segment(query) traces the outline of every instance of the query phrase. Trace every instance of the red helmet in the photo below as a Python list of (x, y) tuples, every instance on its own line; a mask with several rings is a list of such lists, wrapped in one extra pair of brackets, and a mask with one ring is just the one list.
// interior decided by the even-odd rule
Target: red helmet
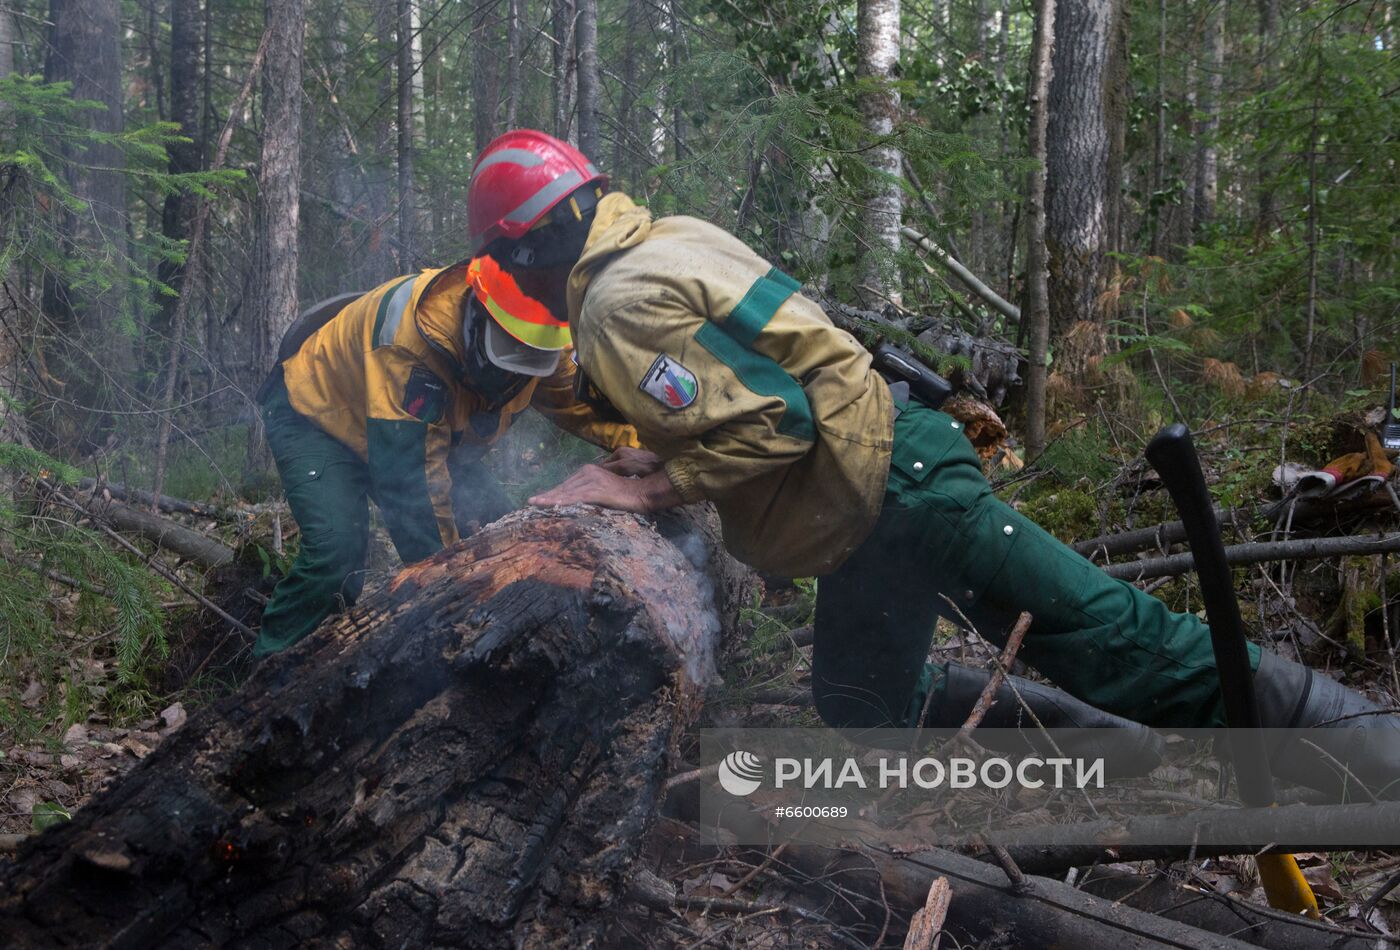
[(576, 148), (543, 132), (521, 129), (507, 132), (495, 139), (483, 150), (475, 164), (468, 192), (470, 253), (474, 254), (500, 236), (518, 241), (556, 205), (582, 186), (592, 183), (607, 184), (608, 178)]

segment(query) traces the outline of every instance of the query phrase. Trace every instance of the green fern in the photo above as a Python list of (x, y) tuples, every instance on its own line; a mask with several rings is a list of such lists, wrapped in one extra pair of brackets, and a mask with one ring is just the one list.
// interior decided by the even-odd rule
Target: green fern
[[(0, 553), (7, 565), (0, 573), (0, 697), (0, 723), (11, 723), (20, 718), (18, 679), (22, 672), (58, 685), (70, 646), (59, 634), (86, 636), (114, 658), (119, 689), (108, 692), (107, 700), (127, 708), (135, 695), (145, 700), (143, 685), (152, 662), (168, 655), (168, 646), (161, 598), (169, 592), (144, 566), (132, 562), (125, 554), (112, 551), (100, 534), (64, 519), (59, 512), (39, 507), (27, 508), (0, 497)], [(0, 473), (21, 478), (41, 476), (63, 483), (76, 482), (79, 472), (44, 453), (28, 447), (0, 442)], [(86, 706), (86, 688), (71, 682), (64, 691), (68, 704)], [(54, 597), (56, 586), (77, 589), (77, 599)], [(82, 717), (69, 709), (62, 711), (64, 720)]]

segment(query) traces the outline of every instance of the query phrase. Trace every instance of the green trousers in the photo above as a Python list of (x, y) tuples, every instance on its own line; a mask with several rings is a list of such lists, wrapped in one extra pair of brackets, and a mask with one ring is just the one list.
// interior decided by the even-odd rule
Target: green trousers
[[(942, 668), (925, 663), (937, 616), (965, 616), (985, 638), (1001, 644), (1021, 610), (1034, 617), (1018, 656), (1075, 697), (1120, 716), (1159, 727), (1212, 727), (1226, 724), (1208, 627), (1195, 616), (1171, 612), (1162, 602), (1106, 574), (994, 496), (959, 422), (942, 413), (909, 403), (896, 418), (892, 461), (882, 513), (871, 535), (838, 571), (818, 581), (812, 685), (817, 709), (828, 724), (848, 729), (915, 725), (927, 699), (930, 724), (958, 726), (939, 719)], [(1251, 663), (1257, 667), (1259, 651), (1251, 644)]]
[[(277, 585), (263, 616), (253, 655), (261, 657), (293, 645), (315, 629), (328, 615), (354, 603), (362, 590), (369, 529), (370, 480), (367, 465), (353, 451), (292, 409), (279, 371), (263, 390), (261, 409), (266, 438), (276, 463), (288, 504), (300, 530), (300, 547), (290, 571)], [(454, 513), (461, 535), (504, 514), (511, 506), (498, 482), (479, 462), (479, 454), (454, 457), (452, 463)]]

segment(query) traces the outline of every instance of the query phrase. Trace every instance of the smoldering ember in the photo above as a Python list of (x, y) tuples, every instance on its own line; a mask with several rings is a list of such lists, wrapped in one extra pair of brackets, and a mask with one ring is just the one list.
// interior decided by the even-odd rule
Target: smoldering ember
[[(1399, 61), (1395, 4), (1193, 0), (658, 0), (0, 0), (0, 945), (7, 947), (1169, 947), (1373, 948), (1400, 945), (1400, 475)], [(812, 744), (709, 746), (709, 735), (768, 732), (813, 735)]]

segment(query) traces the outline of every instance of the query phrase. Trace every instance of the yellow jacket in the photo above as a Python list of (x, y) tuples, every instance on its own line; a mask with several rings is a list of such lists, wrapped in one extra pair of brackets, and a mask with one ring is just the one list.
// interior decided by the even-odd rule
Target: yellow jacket
[(407, 563), (421, 558), (458, 539), (450, 499), (449, 449), (462, 440), (488, 446), (506, 432), (514, 416), (532, 405), (562, 428), (602, 447), (637, 444), (633, 428), (603, 421), (574, 397), (574, 362), (566, 351), (554, 376), (531, 381), (504, 404), (494, 405), (463, 382), (462, 312), (468, 288), (465, 263), (393, 279), (346, 306), (282, 364), (291, 406), (358, 454), (368, 465), (372, 495), (383, 511), (394, 543)]
[(582, 257), (570, 275), (568, 311), (580, 366), (621, 414), (634, 424), (642, 442), (665, 459), (667, 475), (685, 501), (710, 499), (720, 512), (726, 543), (739, 558), (761, 569), (790, 576), (823, 575), (837, 568), (872, 529), (883, 500), (892, 444), (893, 409), (888, 387), (871, 368), (871, 356), (851, 335), (834, 327), (818, 306), (795, 292), (798, 285), (726, 232), (700, 220), (678, 216), (655, 220), (620, 193), (602, 199)]

